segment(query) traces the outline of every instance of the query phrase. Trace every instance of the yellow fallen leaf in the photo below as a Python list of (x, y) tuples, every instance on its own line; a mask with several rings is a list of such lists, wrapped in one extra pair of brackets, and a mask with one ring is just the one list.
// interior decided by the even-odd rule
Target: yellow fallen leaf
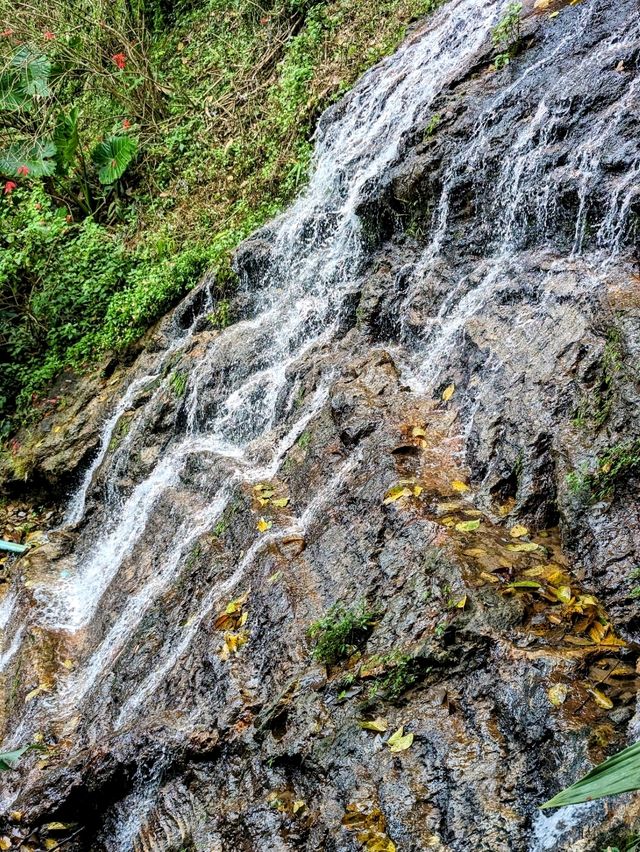
[(268, 505), (270, 501), (269, 500), (268, 498), (258, 497), (257, 500), (260, 506), (264, 506)]
[(256, 527), (258, 531), (262, 533), (268, 531), (272, 526), (273, 521), (268, 521), (261, 517), (258, 521)]
[(15, 810), (17, 811), (11, 811), (9, 814), (9, 819), (13, 822), (19, 822), (22, 820), (23, 816), (23, 812), (19, 811)]
[(456, 608), (464, 609), (466, 605), (467, 600), (467, 596), (465, 595), (455, 604)]
[(415, 485), (413, 488), (413, 494), (414, 496), (418, 496), (422, 493), (423, 489), (421, 485)]
[(12, 844), (10, 838), (7, 836), (0, 836), (0, 850), (7, 850), (11, 849)]
[(555, 590), (558, 600), (563, 603), (567, 603), (571, 600), (572, 596), (571, 588), (567, 585), (563, 585)]
[(462, 503), (457, 501), (447, 502), (439, 504), (437, 508), (439, 513), (442, 513), (446, 514), (453, 511), (456, 511), (462, 507)]
[(413, 427), (412, 432), (412, 436), (415, 437), (422, 437), (422, 438), (426, 437), (426, 433), (424, 429), (420, 427)]
[(446, 402), (450, 400), (453, 395), (455, 391), (455, 384), (451, 383), (450, 385), (446, 387), (442, 394), (442, 399)]
[(516, 544), (510, 544), (506, 545), (506, 549), (513, 552), (532, 552), (539, 549), (539, 545), (533, 542), (523, 542)]
[(414, 737), (414, 733), (411, 733), (404, 735), (404, 726), (401, 726), (398, 730), (391, 735), (387, 741), (387, 745), (391, 752), (400, 752), (408, 749), (412, 745)]
[(411, 490), (404, 485), (395, 485), (387, 491), (383, 500), (383, 504), (387, 505), (398, 500), (403, 497), (407, 496), (411, 496)]
[(45, 824), (44, 827), (47, 831), (65, 831), (70, 829), (74, 827), (75, 823), (51, 822)]
[(293, 814), (297, 814), (300, 810), (304, 809), (306, 806), (305, 802), (301, 800), (297, 800), (293, 802), (292, 809)]
[(566, 700), (568, 693), (568, 688), (566, 684), (558, 683), (547, 690), (547, 695), (551, 703), (555, 706), (560, 706)]
[(475, 520), (460, 522), (455, 525), (455, 530), (462, 532), (468, 532), (477, 530), (480, 525), (480, 519)]
[(599, 644), (602, 643), (607, 634), (609, 628), (608, 625), (604, 625), (597, 621), (595, 621), (590, 627), (588, 632), (590, 637), (594, 642)]
[(365, 730), (369, 730), (381, 733), (387, 731), (388, 727), (387, 721), (383, 717), (378, 717), (373, 720), (364, 720), (359, 722), (360, 727)]
[(54, 849), (58, 846), (58, 842), (56, 839), (52, 838), (48, 838), (44, 840), (44, 846), (45, 850), (50, 850)]
[(587, 690), (593, 697), (596, 703), (602, 708), (608, 710), (613, 708), (613, 702), (601, 691), (595, 688), (591, 688)]
[(29, 692), (25, 697), (25, 702), (30, 701), (42, 692), (47, 691), (44, 687), (39, 686)]
[(279, 508), (283, 508), (287, 506), (290, 500), (289, 496), (284, 498), (272, 499), (272, 505)]
[(268, 578), (267, 582), (272, 583), (277, 582), (282, 576), (282, 571), (278, 571), (272, 575)]
[(453, 480), (451, 483), (451, 488), (455, 491), (459, 493), (464, 493), (470, 490), (469, 486), (463, 482), (459, 480)]
[(500, 581), (498, 577), (487, 572), (481, 572), (480, 577), (484, 579), (486, 581), (493, 583), (499, 583)]
[(241, 616), (239, 623), (240, 628), (241, 627), (245, 625), (248, 619), (248, 612), (244, 611)]
[(549, 14), (549, 19), (553, 19), (557, 17), (560, 13), (559, 10), (558, 10)]
[(475, 558), (480, 558), (487, 555), (487, 551), (482, 548), (469, 548), (463, 551), (463, 555), (471, 556)]
[(510, 536), (514, 538), (519, 538), (528, 535), (529, 531), (527, 528), (521, 525), (516, 525), (510, 529)]
[(69, 670), (71, 670), (72, 669), (74, 664), (72, 660), (67, 658), (62, 662), (62, 666)]

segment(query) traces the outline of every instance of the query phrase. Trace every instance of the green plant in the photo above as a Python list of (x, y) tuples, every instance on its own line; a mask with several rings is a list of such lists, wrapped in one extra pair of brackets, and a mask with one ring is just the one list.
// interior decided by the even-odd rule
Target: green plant
[(540, 807), (544, 808), (558, 807), (590, 801), (604, 797), (640, 789), (640, 741), (614, 755), (606, 760), (573, 785), (559, 793)]
[(441, 120), (441, 116), (440, 113), (434, 113), (426, 124), (423, 135), (425, 139), (431, 137), (435, 132)]
[(308, 430), (301, 433), (297, 440), (297, 444), (301, 449), (306, 450), (311, 442), (312, 437), (312, 433)]
[(223, 329), (229, 326), (232, 322), (230, 304), (227, 299), (222, 299), (217, 302), (214, 308), (209, 314), (207, 318), (212, 327), (216, 329)]
[(323, 618), (313, 623), (309, 628), (307, 632), (308, 637), (314, 642), (313, 658), (328, 665), (333, 665), (350, 655), (365, 643), (374, 626), (377, 615), (376, 611), (369, 609), (363, 601), (349, 608), (345, 607), (342, 603), (336, 603), (329, 609)]
[(493, 28), (491, 36), (494, 47), (500, 51), (493, 60), (497, 70), (507, 65), (516, 54), (520, 45), (521, 31), (520, 15), (523, 7), (521, 2), (510, 2), (504, 15), (497, 25)]
[(573, 422), (577, 427), (584, 428), (592, 425), (599, 430), (609, 419), (616, 396), (616, 386), (620, 378), (625, 373), (622, 337), (617, 328), (613, 327), (608, 329), (599, 370), (599, 375), (592, 391), (582, 399), (575, 414)]
[(613, 494), (618, 483), (625, 478), (640, 471), (640, 438), (617, 444), (607, 449), (597, 458), (594, 469), (590, 471), (586, 468), (568, 473), (567, 480), (570, 491), (577, 497), (594, 501), (609, 499)]
[(421, 667), (418, 660), (409, 655), (398, 652), (394, 652), (381, 660), (387, 670), (377, 681), (376, 685), (378, 690), (384, 693), (385, 698), (393, 702), (398, 700), (401, 696), (405, 692), (419, 680), (422, 675)]
[(174, 394), (178, 397), (183, 396), (186, 390), (188, 378), (188, 373), (185, 371), (175, 371), (172, 375), (169, 381), (170, 386)]

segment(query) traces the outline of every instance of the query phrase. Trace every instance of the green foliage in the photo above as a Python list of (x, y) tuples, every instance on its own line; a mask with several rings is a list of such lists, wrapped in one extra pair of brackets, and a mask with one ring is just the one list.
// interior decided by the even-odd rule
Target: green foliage
[(213, 328), (221, 330), (229, 326), (232, 322), (230, 304), (228, 299), (221, 299), (216, 304), (214, 308), (209, 314), (207, 318)]
[(617, 444), (607, 449), (598, 457), (594, 470), (590, 471), (585, 469), (571, 472), (567, 478), (570, 491), (579, 498), (596, 501), (610, 498), (613, 494), (618, 483), (633, 474), (637, 474), (640, 470), (640, 438)]
[(441, 119), (440, 113), (434, 113), (428, 121), (423, 134), (425, 139), (431, 137), (435, 132), (440, 123)]
[(500, 21), (492, 31), (492, 42), (495, 48), (500, 50), (494, 60), (495, 68), (499, 69), (507, 65), (516, 54), (519, 47), (521, 35), (520, 15), (523, 7), (521, 2), (510, 2), (505, 13)]
[(621, 333), (614, 327), (607, 330), (607, 341), (604, 347), (598, 378), (593, 389), (588, 396), (584, 397), (579, 406), (574, 419), (574, 424), (582, 428), (592, 426), (596, 429), (602, 428), (609, 420), (612, 408), (616, 398), (616, 388), (620, 378), (625, 374), (624, 361), (624, 354)]
[(178, 397), (182, 397), (186, 390), (188, 378), (188, 374), (183, 371), (175, 371), (172, 375), (169, 381), (170, 386), (174, 394)]
[(347, 609), (342, 603), (335, 603), (327, 612), (323, 618), (315, 622), (309, 627), (307, 636), (314, 642), (313, 658), (328, 665), (333, 665), (352, 654), (365, 643), (375, 623), (377, 613), (367, 608), (365, 602), (361, 602)]
[(102, 184), (110, 185), (122, 177), (137, 152), (137, 143), (131, 136), (120, 134), (109, 136), (95, 147), (91, 156), (93, 162), (98, 170), (98, 178)]
[(382, 658), (381, 662), (385, 667), (386, 671), (383, 675), (376, 679), (375, 686), (376, 693), (382, 693), (387, 700), (395, 702), (422, 677), (422, 671), (418, 660), (407, 654), (395, 652)]
[(640, 852), (640, 834), (634, 832), (626, 833), (621, 837), (618, 832), (614, 841), (613, 841), (616, 845), (609, 844), (600, 851), (603, 852)]
[(640, 789), (640, 741), (624, 749), (606, 760), (573, 785), (559, 793), (541, 806), (542, 808), (559, 807), (593, 800), (608, 796)]
[(38, 395), (63, 367), (83, 368), (109, 350), (121, 353), (209, 271), (215, 279), (217, 303), (210, 320), (219, 328), (231, 322), (228, 305), (235, 283), (229, 257), (240, 241), (282, 209), (305, 181), (311, 159), (313, 126), (321, 110), (343, 93), (367, 67), (395, 48), (412, 20), (435, 9), (441, 0), (331, 0), (271, 0), (262, 6), (249, 0), (75, 0), (51, 4), (38, 0), (28, 6), (0, 0), (0, 17), (13, 34), (0, 43), (0, 173), (19, 187), (0, 198), (0, 413), (31, 418)]
[(304, 430), (300, 435), (297, 440), (297, 444), (301, 449), (306, 450), (311, 442), (312, 437), (312, 433), (308, 430)]

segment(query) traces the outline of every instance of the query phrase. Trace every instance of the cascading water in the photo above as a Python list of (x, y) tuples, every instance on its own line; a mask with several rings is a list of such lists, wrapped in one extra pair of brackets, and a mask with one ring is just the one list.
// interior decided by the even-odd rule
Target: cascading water
[[(241, 495), (281, 474), (285, 457), (326, 408), (337, 375), (335, 354), (350, 328), (350, 306), (368, 273), (370, 244), (362, 219), (365, 202), (384, 194), (388, 175), (402, 163), (439, 107), (437, 101), (479, 62), (503, 10), (495, 0), (451, 0), (427, 25), (414, 33), (396, 54), (366, 74), (351, 94), (321, 119), (310, 186), (293, 207), (248, 243), (252, 268), (239, 256), (245, 310), (243, 318), (219, 334), (203, 334), (199, 315), (134, 376), (103, 428), (99, 449), (67, 511), (66, 528), (78, 530), (74, 548), (56, 563), (56, 573), (29, 584), (30, 609), (19, 582), (0, 605), (1, 661), (7, 678), (27, 648), (22, 636), (45, 631), (55, 638), (59, 655), (68, 654), (73, 664), (8, 721), (4, 745), (16, 748), (49, 723), (63, 740), (75, 736), (86, 749), (135, 726), (144, 715), (177, 717), (181, 727), (210, 718), (206, 699), (196, 699), (180, 680), (195, 640), (210, 617), (239, 589), (251, 566), (288, 538), (302, 537), (329, 512), (335, 496), (366, 462), (358, 450), (332, 467), (322, 490), (295, 507), (285, 523), (238, 543), (238, 554), (206, 592), (180, 598), (202, 541), (220, 534), (238, 508)], [(532, 62), (513, 65), (508, 81), (479, 102), (467, 138), (451, 138), (426, 242), (415, 254), (400, 301), (399, 332), (390, 344), (416, 399), (433, 395), (470, 323), (482, 320), (489, 300), (517, 275), (534, 275), (542, 302), (553, 275), (570, 267), (582, 271), (585, 289), (594, 288), (629, 247), (632, 213), (638, 197), (639, 158), (612, 179), (607, 162), (629, 110), (638, 105), (638, 77), (626, 80), (587, 133), (566, 146), (562, 138), (574, 108), (565, 91), (640, 48), (640, 23), (625, 20), (576, 62), (565, 60), (572, 45), (592, 29), (598, 3), (588, 1), (573, 11), (572, 27)], [(148, 848), (142, 837), (162, 779), (160, 769), (150, 781), (142, 772), (139, 785), (108, 818), (117, 825), (106, 849)], [(472, 196), (477, 216), (489, 226), (464, 265), (456, 256), (455, 224), (463, 197)], [(575, 195), (570, 222), (561, 221), (570, 250), (531, 261), (537, 243), (557, 244), (552, 234), (560, 225), (556, 189), (569, 181)], [(163, 400), (170, 396), (170, 370), (195, 354), (173, 428), (164, 428)], [(506, 155), (496, 149), (495, 115), (515, 113), (528, 97), (528, 119), (518, 125)], [(503, 349), (516, 351), (529, 334), (530, 319), (523, 313), (504, 334)], [(436, 303), (426, 312), (420, 300), (425, 281), (442, 282)], [(120, 445), (113, 447), (115, 433), (126, 414), (129, 432)], [(18, 780), (3, 796), (7, 808), (21, 790)], [(604, 213), (594, 226), (593, 205), (605, 195)], [(147, 441), (152, 433), (162, 434), (159, 451)], [(539, 848), (545, 848), (544, 830), (538, 826)], [(566, 61), (566, 73), (551, 72)]]

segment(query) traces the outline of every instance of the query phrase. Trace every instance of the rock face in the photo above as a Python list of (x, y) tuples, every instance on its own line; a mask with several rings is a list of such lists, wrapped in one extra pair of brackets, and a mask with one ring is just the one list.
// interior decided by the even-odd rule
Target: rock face
[(57, 837), (76, 850), (469, 850), (596, 850), (622, 844), (638, 814), (629, 796), (607, 809), (598, 802), (545, 816), (538, 805), (637, 733), (635, 707), (639, 614), (634, 591), (640, 529), (637, 494), (640, 447), (638, 376), (640, 304), (638, 282), (640, 18), (635, 0), (595, 0), (524, 11), (519, 52), (502, 71), (492, 68), (491, 32), (503, 11), (490, 0), (451, 0), (321, 119), (315, 172), (308, 192), (289, 212), (239, 248), (238, 323), (220, 332), (205, 320), (211, 303), (206, 283), (172, 314), (104, 401), (101, 430), (89, 439), (81, 420), (66, 462), (33, 460), (35, 480), (63, 488), (75, 470), (80, 485), (67, 508), (67, 522), (14, 565), (14, 582), (2, 602), (5, 747), (40, 742), (5, 779), (4, 835), (35, 850)]

